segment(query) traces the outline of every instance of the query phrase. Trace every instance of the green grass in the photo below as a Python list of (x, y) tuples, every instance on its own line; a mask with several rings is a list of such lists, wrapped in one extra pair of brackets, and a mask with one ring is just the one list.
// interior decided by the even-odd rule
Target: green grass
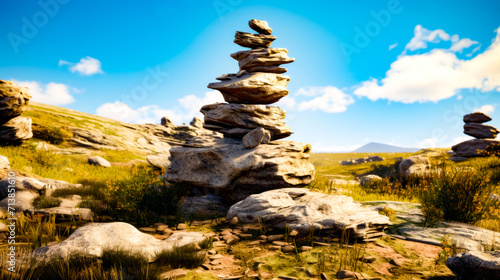
[(35, 209), (40, 209), (47, 208), (56, 207), (60, 206), (61, 202), (61, 200), (55, 197), (47, 196), (39, 196), (33, 201), (33, 205)]
[(206, 256), (206, 252), (200, 252), (195, 244), (191, 244), (180, 247), (175, 247), (171, 249), (166, 249), (161, 251), (157, 253), (155, 260), (156, 263), (160, 265), (167, 265), (174, 269), (183, 267), (188, 268), (195, 268), (200, 266), (205, 260)]

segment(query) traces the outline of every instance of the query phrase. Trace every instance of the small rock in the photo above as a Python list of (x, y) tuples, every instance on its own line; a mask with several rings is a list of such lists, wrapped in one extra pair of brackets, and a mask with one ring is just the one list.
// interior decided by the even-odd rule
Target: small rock
[(170, 279), (174, 279), (183, 277), (187, 276), (187, 271), (183, 269), (173, 269), (175, 270), (168, 271), (163, 273), (159, 275), (159, 279), (165, 280)]
[(238, 218), (236, 217), (234, 217), (230, 219), (229, 224), (232, 225), (237, 225), (238, 223)]
[(173, 122), (167, 117), (165, 116), (161, 118), (161, 125), (169, 127), (167, 126), (174, 126)]
[(142, 227), (137, 229), (141, 230), (140, 231), (148, 233), (156, 233), (156, 229), (151, 227)]
[(396, 266), (403, 266), (404, 261), (402, 259), (392, 258), (389, 263)]
[(241, 240), (240, 239), (238, 236), (234, 235), (229, 235), (231, 236), (227, 236), (229, 237), (225, 239), (226, 244), (231, 245)]
[(174, 231), (168, 228), (164, 228), (166, 229), (163, 229), (162, 234), (165, 235), (169, 236), (169, 234), (170, 236), (173, 232)]
[(213, 267), (209, 264), (202, 264), (201, 267), (205, 270), (211, 270), (212, 268)]
[(146, 159), (149, 164), (156, 167), (161, 168), (168, 168), (170, 165), (170, 161), (169, 156), (170, 158), (170, 154), (168, 151), (160, 154), (150, 155), (147, 156)]
[(183, 230), (187, 229), (187, 225), (184, 223), (179, 223), (176, 228), (178, 230)]
[(237, 235), (242, 239), (250, 239), (254, 236), (251, 234), (242, 233)]
[(272, 29), (271, 29), (266, 21), (256, 20), (258, 19), (253, 19), (249, 21), (249, 27), (256, 31), (260, 34), (271, 35), (272, 33)]
[(281, 250), (281, 246), (271, 245), (268, 247), (268, 249), (273, 251), (277, 251)]
[(214, 249), (211, 249), (206, 252), (210, 255), (216, 255), (217, 253), (218, 252)]
[(156, 230), (158, 233), (162, 233), (165, 229), (168, 229), (168, 226), (166, 225), (161, 225), (157, 227), (156, 226)]
[(245, 149), (251, 149), (255, 148), (261, 144), (264, 138), (264, 135), (266, 135), (266, 133), (270, 135), (270, 132), (261, 127), (259, 127), (252, 130), (245, 135), (242, 140), (243, 145)]
[(430, 171), (431, 165), (429, 160), (427, 157), (417, 156), (412, 156), (405, 159), (400, 163), (399, 167), (399, 171), (400, 175), (404, 177), (411, 176), (417, 176), (422, 175)]
[(320, 279), (324, 280), (328, 280), (329, 279), (327, 275), (325, 274), (327, 273), (321, 273), (320, 275)]
[(277, 278), (281, 279), (286, 280), (299, 280), (299, 278), (288, 276), (280, 276)]
[(299, 249), (299, 251), (304, 252), (311, 251), (313, 248), (310, 246), (301, 246)]
[(299, 235), (299, 232), (296, 230), (291, 230), (289, 234), (290, 237), (295, 237)]
[(111, 167), (111, 166), (110, 162), (109, 162), (103, 158), (99, 156), (93, 156), (88, 158), (88, 163), (91, 165), (95, 165), (105, 167)]
[(267, 240), (268, 237), (265, 235), (260, 235), (258, 238), (258, 239), (263, 240)]
[(289, 243), (281, 241), (273, 241), (272, 244), (278, 246), (285, 246), (289, 245)]
[(284, 235), (271, 235), (267, 237), (267, 241), (270, 242), (271, 242), (283, 239)]
[(365, 263), (371, 263), (375, 262), (377, 258), (374, 256), (364, 256), (360, 258), (359, 259), (359, 260)]
[(9, 169), (10, 167), (10, 163), (7, 157), (6, 157), (2, 155), (0, 155), (0, 169)]
[(336, 274), (337, 279), (347, 279), (351, 278), (356, 279), (361, 279), (363, 278), (361, 274), (346, 270), (339, 270)]
[(210, 261), (210, 265), (218, 265), (222, 263), (223, 262), (219, 259), (215, 259), (215, 260)]
[(282, 247), (282, 251), (285, 253), (294, 253), (295, 251), (295, 247), (291, 245), (287, 245)]
[(214, 254), (216, 255), (210, 255), (208, 258), (211, 260), (219, 259), (223, 258), (223, 256), (219, 254)]

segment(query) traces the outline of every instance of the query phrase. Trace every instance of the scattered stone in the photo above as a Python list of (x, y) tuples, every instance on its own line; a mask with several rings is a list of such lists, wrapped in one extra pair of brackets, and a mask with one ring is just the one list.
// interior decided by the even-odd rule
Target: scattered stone
[(147, 162), (151, 165), (156, 167), (166, 169), (170, 164), (170, 159), (169, 161), (170, 153), (167, 151), (165, 151), (160, 154), (152, 155), (148, 155), (146, 158)]
[(229, 235), (225, 240), (226, 244), (231, 245), (241, 240), (240, 239), (238, 236), (234, 235)]
[(478, 123), (466, 123), (464, 126), (464, 133), (473, 137), (480, 139), (495, 139), (500, 131), (498, 131), (495, 127)]
[(359, 260), (365, 263), (372, 263), (376, 261), (378, 259), (374, 256), (364, 256), (360, 258), (359, 259)]
[(254, 105), (217, 103), (203, 106), (200, 111), (205, 115), (205, 128), (217, 131), (222, 133), (227, 137), (237, 138), (241, 139), (248, 133), (257, 128), (263, 128), (270, 132), (272, 140), (278, 140), (290, 136), (292, 133), (291, 129), (286, 125), (284, 121), (286, 113), (277, 107), (262, 105)]
[(404, 177), (413, 176), (420, 176), (430, 171), (431, 165), (429, 160), (427, 157), (417, 156), (412, 156), (410, 157), (405, 159), (400, 163), (399, 167), (399, 171), (400, 175)]
[(173, 232), (174, 231), (168, 228), (164, 228), (166, 229), (163, 229), (162, 234), (168, 236), (170, 236)]
[(33, 211), (33, 213), (37, 214), (41, 214), (48, 218), (51, 215), (55, 215), (55, 219), (59, 222), (64, 221), (80, 220), (92, 221), (93, 217), (92, 211), (88, 208), (64, 207), (54, 207), (50, 208), (46, 208)]
[(339, 234), (344, 229), (349, 231), (349, 236), (366, 241), (374, 240), (383, 235), (384, 229), (391, 224), (388, 217), (380, 214), (376, 211), (364, 207), (350, 197), (341, 195), (330, 195), (313, 192), (307, 189), (295, 188), (283, 188), (252, 195), (232, 206), (228, 212), (227, 219), (237, 216), (240, 222), (247, 223), (255, 223), (259, 221), (276, 228), (283, 230), (287, 228), (298, 231), (302, 234), (307, 234), (313, 228), (325, 233)]
[(234, 217), (230, 219), (229, 222), (230, 225), (237, 225), (238, 223), (238, 218), (236, 217)]
[(219, 259), (214, 259), (216, 260), (211, 260), (209, 264), (213, 266), (217, 265), (222, 264), (222, 261)]
[(250, 239), (254, 236), (253, 235), (248, 233), (249, 234), (245, 233), (242, 233), (237, 235), (242, 239)]
[(458, 280), (466, 280), (470, 279), (479, 280), (487, 280), (500, 279), (500, 251), (483, 252), (473, 251), (468, 251), (470, 252), (460, 253), (447, 259), (446, 264), (451, 271), (456, 275)]
[(183, 230), (187, 229), (187, 225), (184, 223), (179, 223), (176, 227), (177, 230)]
[(361, 185), (365, 185), (375, 181), (379, 181), (384, 180), (379, 176), (371, 174), (368, 175), (365, 175), (361, 177), (360, 178), (360, 183)]
[(140, 231), (152, 234), (156, 233), (156, 229), (151, 227), (142, 227), (137, 229), (140, 230)]
[(466, 160), (469, 158), (464, 157), (460, 157), (454, 156), (447, 159), (454, 162), (461, 162)]
[(208, 190), (215, 191), (228, 202), (235, 202), (243, 199), (250, 195), (272, 189), (288, 187), (302, 187), (310, 183), (314, 177), (314, 166), (309, 162), (309, 158), (311, 149), (310, 145), (291, 141), (273, 141), (265, 145), (260, 145), (256, 148), (251, 150), (245, 149), (238, 140), (229, 138), (221, 139), (198, 138), (198, 144), (194, 140), (187, 143), (193, 143), (191, 147), (176, 147), (171, 149), (172, 162), (165, 175), (167, 181), (173, 183), (183, 183), (196, 187), (198, 191), (204, 192)]
[(299, 249), (299, 251), (304, 252), (311, 251), (313, 248), (310, 246), (301, 246)]
[(321, 273), (320, 275), (320, 279), (324, 280), (328, 280), (329, 279), (327, 275), (325, 274), (327, 273)]
[(212, 268), (213, 267), (209, 264), (202, 264), (201, 267), (205, 270), (211, 270)]
[(271, 235), (267, 237), (267, 241), (270, 242), (279, 241), (277, 240), (282, 240), (284, 237), (284, 235), (280, 235), (282, 234), (278, 235)]
[(0, 155), (0, 169), (10, 169), (10, 163), (7, 157), (2, 155)]
[(105, 167), (111, 167), (111, 166), (110, 162), (109, 162), (103, 158), (99, 156), (93, 156), (88, 158), (88, 163), (91, 165), (95, 165)]
[(175, 270), (168, 271), (161, 274), (158, 277), (163, 280), (171, 279), (175, 279), (187, 276), (188, 272), (186, 270), (182, 269), (173, 269)]
[(372, 156), (368, 157), (360, 158), (356, 159), (352, 159), (345, 161), (340, 161), (339, 163), (342, 165), (349, 165), (366, 163), (373, 162), (384, 161), (385, 159), (379, 156)]
[(267, 134), (267, 137), (269, 140), (270, 136), (270, 132), (261, 127), (254, 129), (245, 135), (242, 140), (243, 145), (245, 149), (251, 149), (255, 148), (260, 145), (263, 141), (265, 135)]
[[(47, 184), (39, 180), (29, 177), (27, 177), (16, 174), (14, 186), (15, 186), (16, 194), (23, 191), (32, 192), (38, 194), (44, 194), (47, 187)], [(8, 190), (11, 185), (8, 178), (6, 178), (0, 181), (0, 199), (6, 198), (10, 192)], [(17, 204), (17, 199), (16, 201)], [(16, 197), (17, 198), (17, 194)]]
[(356, 279), (363, 279), (362, 275), (359, 273), (354, 272), (346, 270), (338, 270), (336, 274), (337, 279), (351, 279), (349, 278)]
[(299, 232), (296, 230), (291, 230), (289, 234), (290, 237), (295, 237), (299, 235)]
[(168, 127), (170, 126), (174, 126), (173, 122), (167, 117), (165, 116), (161, 118), (161, 125)]
[(268, 249), (272, 251), (277, 251), (281, 250), (281, 246), (271, 245), (269, 245)]
[(184, 246), (190, 244), (196, 244), (207, 238), (199, 232), (179, 232), (175, 233), (163, 240), (159, 240), (148, 234), (142, 233), (130, 224), (118, 222), (112, 223), (89, 223), (78, 229), (74, 232), (65, 240), (59, 243), (39, 248), (34, 251), (34, 256), (45, 258), (47, 262), (55, 258), (61, 258), (65, 259), (74, 255), (83, 254), (92, 256), (101, 257), (104, 249), (112, 249), (125, 248), (133, 253), (142, 255), (151, 262), (154, 258), (157, 251), (163, 249), (167, 250), (171, 249), (175, 246)]
[(492, 120), (492, 118), (485, 114), (480, 112), (475, 112), (473, 113), (464, 115), (463, 120), (466, 123), (481, 123), (488, 122)]
[(204, 122), (200, 119), (196, 117), (194, 117), (192, 121), (191, 120), (190, 125), (198, 128), (203, 128), (203, 126)]
[[(23, 211), (32, 210), (34, 209), (33, 205), (33, 201), (38, 197), (40, 196), (37, 192), (27, 191), (16, 191), (16, 208), (15, 206), (16, 211)], [(0, 202), (0, 208), (7, 210), (10, 205), (12, 208), (12, 204), (9, 205), (9, 197), (4, 197)]]
[(285, 246), (289, 245), (289, 243), (281, 241), (272, 241), (272, 244), (278, 246)]
[(289, 276), (280, 276), (277, 278), (285, 280), (298, 280), (300, 279), (295, 277)]
[(291, 79), (287, 76), (282, 74), (261, 72), (253, 72), (249, 73), (246, 73), (238, 77), (236, 74), (228, 74), (225, 80), (209, 84), (208, 88), (214, 89), (221, 92), (225, 101), (230, 103), (253, 104), (269, 104), (277, 102), (283, 97), (288, 95), (287, 85)]
[(403, 266), (404, 261), (401, 259), (396, 258), (392, 258), (389, 262), (391, 264), (395, 266), (401, 267), (402, 266)]
[(261, 34), (270, 35), (272, 34), (272, 29), (271, 29), (266, 21), (256, 20), (258, 19), (253, 19), (249, 21), (249, 27)]
[(275, 36), (262, 34), (253, 34), (244, 32), (236, 31), (234, 43), (235, 43), (243, 47), (256, 48), (265, 48), (269, 47), (276, 38)]
[(291, 245), (285, 245), (287, 246), (282, 246), (282, 251), (285, 253), (294, 253), (295, 251), (295, 247)]
[(10, 231), (6, 224), (0, 222), (0, 233), (4, 232), (8, 232)]

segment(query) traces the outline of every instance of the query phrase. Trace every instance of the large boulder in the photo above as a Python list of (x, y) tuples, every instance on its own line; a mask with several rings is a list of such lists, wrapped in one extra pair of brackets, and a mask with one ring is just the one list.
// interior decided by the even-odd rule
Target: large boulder
[(281, 139), (290, 136), (292, 133), (291, 128), (287, 126), (284, 120), (286, 113), (278, 107), (262, 105), (251, 105), (228, 103), (217, 103), (203, 106), (200, 111), (204, 114), (204, 128), (223, 133), (226, 137), (230, 137), (242, 139), (248, 133), (256, 128), (262, 127), (270, 132), (272, 140)]
[(307, 185), (313, 180), (315, 171), (313, 166), (309, 161), (311, 145), (292, 141), (273, 141), (267, 144), (262, 144), (254, 149), (245, 149), (240, 140), (230, 138), (218, 139), (206, 137), (200, 137), (186, 143), (184, 147), (175, 147), (170, 150), (171, 156), (171, 164), (165, 175), (165, 179), (172, 183), (182, 183), (186, 185), (195, 187), (204, 194), (209, 191), (214, 194), (222, 196), (228, 201), (233, 202), (241, 200), (250, 195), (273, 189), (289, 187), (302, 187)]
[(243, 47), (256, 48), (268, 48), (276, 38), (275, 36), (262, 34), (253, 34), (244, 32), (236, 31), (234, 43), (235, 43)]
[(264, 66), (269, 67), (274, 66), (278, 66), (282, 64), (287, 64), (295, 61), (293, 58), (289, 58), (287, 49), (283, 48), (259, 48), (261, 49), (256, 49), (241, 51), (231, 54), (231, 57), (238, 60), (239, 64), (240, 70), (246, 70), (249, 72), (256, 72), (255, 69), (261, 69), (260, 67)]
[(400, 176), (406, 177), (409, 176), (420, 176), (430, 171), (431, 165), (429, 160), (427, 157), (417, 156), (412, 156), (410, 157), (405, 159), (400, 163), (399, 168), (399, 172)]
[(159, 240), (148, 234), (142, 233), (130, 224), (118, 222), (112, 223), (90, 223), (78, 229), (65, 240), (59, 243), (39, 248), (34, 251), (34, 255), (49, 261), (53, 259), (61, 258), (65, 259), (73, 255), (83, 255), (101, 257), (104, 249), (123, 249), (145, 257), (150, 262), (154, 261), (155, 256), (158, 251), (200, 242), (206, 238), (202, 233), (196, 232), (183, 232), (175, 233), (164, 240)]
[(380, 177), (380, 176), (372, 174), (368, 174), (368, 175), (361, 176), (359, 180), (361, 185), (367, 185), (373, 182), (377, 181), (381, 181), (384, 179)]
[(225, 101), (230, 103), (253, 104), (271, 104), (276, 102), (288, 94), (287, 86), (290, 79), (288, 76), (275, 73), (253, 72), (255, 73), (245, 73), (240, 76), (236, 74), (228, 74), (218, 78), (221, 82), (210, 83), (207, 87), (221, 92)]
[(252, 195), (232, 206), (227, 215), (228, 221), (237, 216), (239, 222), (252, 223), (262, 222), (275, 228), (295, 230), (304, 235), (310, 233), (311, 227), (324, 233), (330, 233), (339, 235), (345, 230), (351, 237), (367, 241), (371, 241), (382, 236), (386, 227), (391, 224), (388, 217), (380, 214), (376, 211), (367, 208), (356, 202), (350, 197), (342, 195), (329, 195), (315, 192), (302, 188), (283, 188)]
[(465, 141), (453, 146), (452, 149), (456, 156), (461, 157), (475, 157), (486, 156), (480, 152), (485, 150), (489, 147), (493, 145), (499, 145), (500, 141), (493, 139), (474, 139)]
[(485, 114), (481, 112), (475, 112), (473, 113), (464, 115), (463, 120), (466, 123), (482, 123), (487, 122), (492, 120), (492, 118)]
[(21, 87), (17, 85), (11, 81), (0, 80), (0, 122), (5, 122), (11, 119), (20, 115), (24, 111), (25, 111), (29, 103), (29, 101), (32, 97), (29, 88), (25, 87)]
[(457, 280), (489, 280), (500, 279), (500, 251), (483, 252), (477, 251), (470, 251), (468, 252), (460, 253), (447, 259), (446, 264), (455, 275)]
[(32, 128), (32, 122), (31, 118), (17, 116), (3, 123), (0, 123), (0, 145), (16, 145), (20, 144), (25, 140), (27, 140), (33, 137)]
[(495, 127), (478, 123), (466, 123), (464, 126), (464, 133), (473, 137), (481, 139), (488, 139), (488, 138), (492, 139), (496, 138), (496, 137), (499, 132)]

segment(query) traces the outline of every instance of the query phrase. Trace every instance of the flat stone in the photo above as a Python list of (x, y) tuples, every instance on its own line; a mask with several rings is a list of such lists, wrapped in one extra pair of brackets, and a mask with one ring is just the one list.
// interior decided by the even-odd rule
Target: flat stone
[(255, 49), (243, 51), (238, 52), (231, 54), (231, 57), (238, 61), (239, 66), (241, 70), (246, 70), (249, 72), (257, 72), (251, 70), (257, 67), (270, 67), (277, 66), (294, 62), (293, 58), (288, 57), (288, 53), (287, 49), (283, 48), (262, 48), (260, 49)]
[(282, 240), (284, 237), (284, 235), (280, 235), (282, 234), (278, 235), (271, 235), (267, 237), (267, 241), (270, 242), (279, 241), (277, 240)]
[(282, 247), (282, 251), (285, 253), (294, 253), (295, 251), (295, 247), (291, 245), (287, 245)]
[(139, 228), (138, 228), (141, 232), (152, 233), (156, 233), (156, 229), (151, 227), (141, 227)]
[(242, 139), (246, 134), (259, 127), (269, 131), (272, 140), (278, 140), (290, 136), (292, 133), (291, 128), (286, 125), (285, 121), (286, 113), (278, 107), (262, 105), (237, 104), (233, 103), (228, 104), (224, 103), (218, 103), (202, 106), (201, 111), (205, 117), (205, 128), (223, 133), (227, 137)]
[(177, 230), (183, 230), (187, 229), (187, 225), (184, 223), (179, 223), (176, 227)]
[(170, 153), (167, 151), (165, 151), (160, 154), (150, 155), (146, 156), (146, 159), (149, 164), (156, 167), (167, 169), (170, 164), (170, 159), (169, 161)]
[(299, 246), (299, 251), (304, 252), (310, 251), (314, 248), (310, 246), (301, 246), (300, 248)]
[(227, 236), (229, 237), (225, 239), (225, 240), (228, 245), (231, 245), (241, 240), (240, 239), (238, 236), (234, 235)]
[(91, 165), (95, 165), (105, 167), (111, 167), (111, 166), (110, 162), (109, 162), (103, 158), (99, 156), (93, 156), (88, 158), (88, 163)]
[(249, 27), (256, 31), (260, 34), (270, 35), (272, 34), (272, 30), (269, 26), (267, 22), (265, 21), (254, 19), (253, 19), (249, 21)]
[(187, 276), (188, 272), (186, 270), (182, 269), (173, 269), (175, 270), (168, 271), (163, 273), (158, 276), (158, 278), (163, 280), (171, 279), (175, 279)]
[(452, 149), (456, 154), (457, 156), (462, 157), (478, 157), (485, 156), (478, 151), (484, 151), (490, 146), (495, 145), (499, 145), (500, 141), (493, 139), (473, 139), (465, 141), (453, 146)]
[(463, 120), (466, 123), (482, 123), (487, 122), (492, 120), (493, 119), (489, 116), (481, 112), (475, 112), (473, 113), (464, 115)]
[(274, 241), (273, 240), (272, 245), (281, 246), (285, 246), (290, 245), (289, 243), (282, 241)]
[(275, 36), (262, 34), (253, 34), (244, 32), (236, 31), (234, 43), (235, 43), (243, 47), (256, 48), (265, 48), (269, 47), (276, 38)]
[(385, 228), (391, 224), (388, 217), (380, 214), (376, 211), (369, 209), (354, 201), (351, 197), (340, 195), (329, 195), (300, 188), (283, 188), (252, 195), (232, 206), (228, 212), (227, 219), (237, 216), (241, 223), (255, 223), (259, 221), (268, 226), (283, 230), (287, 229), (296, 230), (303, 234), (310, 232), (311, 227), (324, 233), (339, 234), (344, 230), (349, 231), (349, 236), (366, 241), (370, 241), (382, 236)]
[(227, 74), (229, 79), (209, 84), (208, 88), (214, 89), (221, 92), (226, 102), (245, 104), (271, 104), (277, 102), (283, 97), (288, 95), (287, 85), (290, 80), (289, 76), (275, 73), (253, 72), (244, 74), (238, 77), (236, 74)]
[(500, 251), (483, 252), (473, 251), (461, 253), (447, 259), (446, 264), (451, 271), (456, 275), (458, 280), (467, 280), (471, 279), (478, 280), (487, 280), (500, 279)]
[(478, 123), (466, 123), (464, 126), (464, 133), (473, 137), (480, 139), (492, 139), (496, 138), (499, 132), (495, 127)]

